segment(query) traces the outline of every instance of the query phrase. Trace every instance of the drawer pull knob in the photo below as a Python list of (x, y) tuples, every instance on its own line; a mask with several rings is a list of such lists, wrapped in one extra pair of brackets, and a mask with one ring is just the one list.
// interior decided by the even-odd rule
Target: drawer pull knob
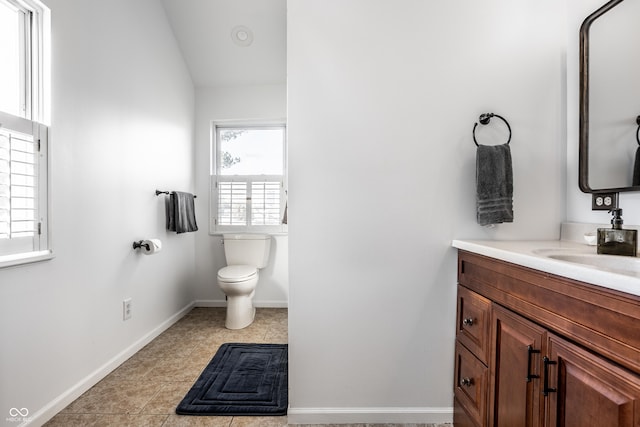
[(474, 323), (474, 319), (472, 318), (467, 318), (463, 319), (463, 324), (467, 326), (472, 326)]
[(468, 387), (472, 386), (474, 382), (472, 378), (464, 378), (460, 381), (460, 385), (463, 386)]

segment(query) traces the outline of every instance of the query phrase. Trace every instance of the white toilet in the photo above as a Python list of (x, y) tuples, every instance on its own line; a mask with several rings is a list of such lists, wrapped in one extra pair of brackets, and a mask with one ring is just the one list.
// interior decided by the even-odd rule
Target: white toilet
[(270, 235), (252, 234), (225, 234), (223, 237), (225, 254), (227, 265), (218, 271), (217, 280), (219, 286), (227, 297), (227, 311), (225, 325), (227, 329), (241, 329), (250, 325), (254, 321), (255, 311), (252, 302), (259, 276), (258, 270), (267, 266), (269, 258), (271, 239)]

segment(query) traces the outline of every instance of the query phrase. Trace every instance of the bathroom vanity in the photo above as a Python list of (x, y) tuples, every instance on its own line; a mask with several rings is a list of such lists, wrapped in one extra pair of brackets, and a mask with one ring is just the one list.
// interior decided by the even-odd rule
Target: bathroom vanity
[[(638, 259), (629, 259), (630, 268), (583, 265), (565, 260), (600, 260), (603, 255), (590, 257), (595, 248), (568, 242), (489, 242), (455, 241), (453, 246), (458, 248), (458, 285), (454, 388), (454, 423), (456, 427), (501, 426), (615, 426), (640, 427), (640, 263), (637, 276), (633, 270)], [(605, 259), (615, 261), (618, 257)]]

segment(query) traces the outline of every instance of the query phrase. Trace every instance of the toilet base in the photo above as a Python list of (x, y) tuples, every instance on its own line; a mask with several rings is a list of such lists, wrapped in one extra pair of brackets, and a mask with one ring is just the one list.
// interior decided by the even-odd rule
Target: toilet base
[(249, 296), (231, 296), (227, 297), (227, 308), (225, 326), (228, 329), (242, 329), (252, 324), (255, 317), (255, 308), (253, 307), (252, 300), (253, 293)]

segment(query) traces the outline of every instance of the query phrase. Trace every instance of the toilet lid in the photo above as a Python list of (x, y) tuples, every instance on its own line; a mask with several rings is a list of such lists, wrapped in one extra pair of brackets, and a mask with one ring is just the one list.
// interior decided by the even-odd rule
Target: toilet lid
[(218, 279), (228, 282), (236, 282), (248, 280), (256, 276), (258, 270), (255, 266), (245, 265), (233, 265), (222, 268), (218, 272)]

